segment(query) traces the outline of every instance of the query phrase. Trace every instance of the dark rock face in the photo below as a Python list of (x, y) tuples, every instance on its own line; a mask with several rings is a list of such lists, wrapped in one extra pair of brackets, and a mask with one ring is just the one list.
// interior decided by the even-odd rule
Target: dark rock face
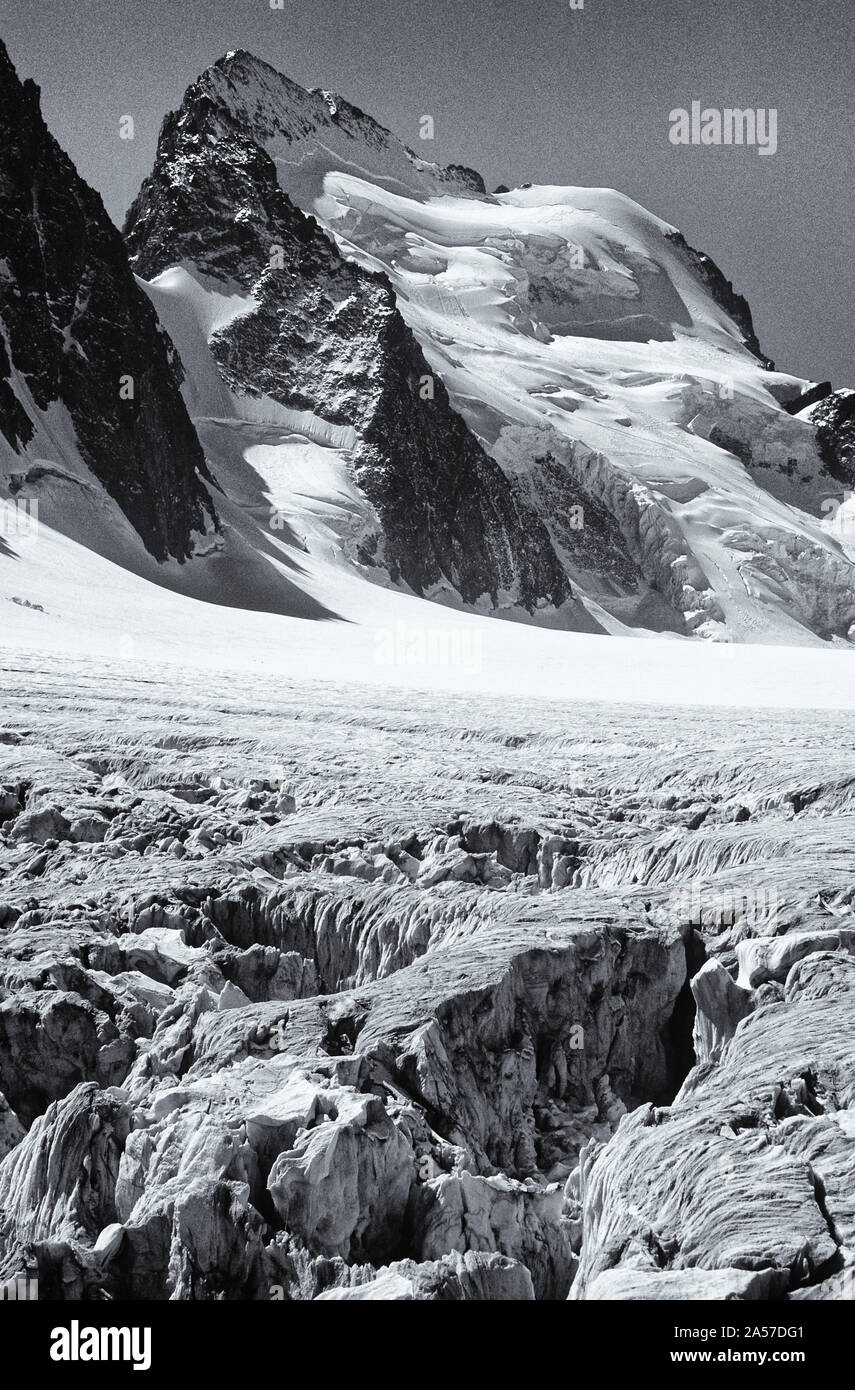
[(482, 176), (476, 171), (466, 166), (453, 163), (447, 166), (447, 172), (456, 181), (468, 187), (475, 193), (482, 196), (486, 194), (486, 188)]
[[(639, 569), (627, 552), (627, 545), (615, 517), (578, 479), (548, 450), (543, 456), (536, 459), (538, 493), (541, 500), (548, 503), (551, 530), (561, 550), (567, 553), (580, 569), (605, 576), (617, 592), (631, 592), (638, 587), (641, 577)], [(573, 524), (574, 509), (584, 514), (584, 526), (576, 528)]]
[(830, 381), (823, 381), (806, 391), (781, 401), (784, 409), (791, 414), (796, 414), (802, 410), (823, 400), (833, 393)]
[(680, 232), (675, 231), (666, 233), (668, 240), (683, 253), (690, 267), (707, 287), (715, 300), (736, 323), (742, 332), (745, 345), (769, 370), (774, 370), (774, 362), (763, 353), (755, 332), (750, 308), (746, 299), (735, 291), (732, 284), (710, 257), (690, 246)]
[(532, 611), (541, 600), (557, 606), (570, 597), (570, 587), (545, 528), (451, 407), (444, 384), (433, 376), (419, 346), (400, 315), (388, 278), (344, 260), (316, 222), (296, 208), (278, 184), (274, 162), (221, 102), (204, 76), (188, 90), (181, 110), (168, 116), (162, 129), (155, 168), (129, 212), (125, 232), (135, 271), (149, 279), (177, 262), (190, 263), (203, 275), (250, 291), (257, 306), (212, 336), (210, 346), (224, 381), (237, 395), (266, 396), (292, 410), (311, 411), (327, 423), (352, 427), (356, 434), (353, 462), (355, 480), (377, 512), (383, 529), (363, 543), (361, 561), (386, 567), (394, 582), (402, 580), (420, 595), (438, 584), (450, 585), (469, 604), (488, 594), (494, 605), (502, 598)]
[(811, 419), (815, 427), (821, 457), (832, 476), (850, 486), (855, 482), (855, 390), (841, 390), (827, 395), (812, 411)]
[(191, 531), (211, 528), (211, 508), (202, 478), (207, 475), (204, 456), (178, 390), (183, 370), (146, 297), (135, 284), (124, 247), (97, 194), (82, 181), (43, 123), (36, 84), (19, 81), (4, 47), (0, 44), (0, 124), (4, 136), (0, 153), (0, 316), (6, 344), (0, 343), (0, 433), (17, 453), (32, 440), (36, 424), (11, 386), (14, 368), (40, 412), (59, 401), (68, 411), (83, 461), (124, 512), (151, 553), (159, 560), (189, 555)]

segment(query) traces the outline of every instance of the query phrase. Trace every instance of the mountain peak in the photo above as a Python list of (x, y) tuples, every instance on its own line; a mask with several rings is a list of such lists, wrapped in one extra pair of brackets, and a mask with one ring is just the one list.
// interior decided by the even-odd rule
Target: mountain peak
[(404, 141), (352, 102), (329, 88), (307, 89), (246, 49), (230, 50), (208, 68), (187, 89), (180, 110), (166, 119), (165, 130), (177, 121), (198, 121), (200, 103), (212, 103), (231, 127), (237, 125), (245, 136), (265, 147), (278, 164), (292, 168), (287, 182), (291, 192), (296, 170), (304, 203), (321, 194), (325, 175), (331, 169), (348, 169), (411, 196), (429, 196), (450, 190), (465, 196), (486, 196), (484, 182), (476, 172), (456, 163), (446, 168), (416, 155)]

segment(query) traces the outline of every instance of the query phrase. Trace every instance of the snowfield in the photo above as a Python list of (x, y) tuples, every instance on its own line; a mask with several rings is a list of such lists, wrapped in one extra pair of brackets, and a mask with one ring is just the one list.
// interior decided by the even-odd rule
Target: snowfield
[(474, 705), (486, 695), (572, 701), (841, 710), (855, 708), (855, 670), (851, 651), (690, 643), (674, 638), (599, 637), (551, 630), (459, 612), (370, 584), (336, 563), (300, 553), (291, 566), (278, 562), (294, 587), (296, 603), (309, 594), (330, 616), (307, 619), (226, 607), (176, 592), (182, 581), (181, 567), (174, 563), (162, 584), (140, 577), (43, 527), (37, 538), (0, 563), (4, 662), (32, 653), (49, 662), (61, 656), (94, 659), (145, 678), (151, 668), (167, 664), (192, 682), (195, 673), (220, 671), (246, 675), (322, 680), (346, 688), (352, 684), (462, 692)]

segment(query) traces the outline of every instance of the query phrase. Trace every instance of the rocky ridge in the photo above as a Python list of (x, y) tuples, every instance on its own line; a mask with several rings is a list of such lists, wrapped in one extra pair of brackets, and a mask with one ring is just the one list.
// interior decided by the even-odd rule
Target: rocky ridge
[[(0, 166), (0, 479), (15, 503), (38, 501), (42, 520), (61, 529), (68, 511), (80, 504), (97, 528), (92, 479), (105, 488), (156, 560), (185, 559), (193, 552), (193, 533), (213, 533), (217, 519), (206, 486), (210, 479), (203, 454), (179, 391), (183, 370), (170, 341), (128, 267), (126, 251), (97, 194), (85, 184), (42, 121), (36, 84), (20, 81), (0, 43), (0, 119), (4, 132)], [(37, 455), (50, 452), (50, 464)]]

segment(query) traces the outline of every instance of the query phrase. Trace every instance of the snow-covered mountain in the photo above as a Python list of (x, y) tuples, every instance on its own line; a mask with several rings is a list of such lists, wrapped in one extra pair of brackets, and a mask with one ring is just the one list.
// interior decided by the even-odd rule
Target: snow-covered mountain
[[(310, 549), (313, 529), (318, 552), (340, 554), (362, 571), (423, 595), (494, 610), (556, 613), (562, 625), (594, 628), (583, 609), (570, 602), (570, 586), (544, 527), (514, 481), (488, 456), (454, 410), (401, 317), (387, 277), (343, 258), (329, 237), (281, 191), (274, 163), (245, 127), (249, 117), (210, 100), (208, 74), (189, 93), (183, 110), (164, 124), (155, 169), (130, 211), (125, 231), (135, 270), (151, 282), (150, 294), (189, 368), (186, 395), (224, 488), (239, 491), (248, 456), (246, 439), (280, 475), (256, 517), (275, 531), (282, 513)], [(294, 495), (307, 471), (314, 473), (314, 504), (326, 512), (322, 534)], [(235, 451), (235, 420), (250, 423)], [(434, 175), (414, 169), (414, 178), (426, 185)], [(356, 129), (373, 134), (373, 124), (360, 117)], [(319, 119), (332, 119), (319, 97)], [(223, 75), (218, 67), (209, 78), (214, 88)], [(308, 445), (316, 462), (306, 470)], [(378, 138), (370, 146), (389, 154)]]
[[(304, 462), (309, 443), (335, 450), (356, 490), (336, 519), (335, 545), (374, 578), (403, 581), (420, 594), (510, 612), (537, 606), (541, 620), (581, 626), (578, 604), (554, 613), (569, 585), (600, 630), (654, 629), (724, 640), (796, 643), (845, 639), (855, 619), (855, 574), (844, 536), (827, 514), (842, 501), (846, 474), (806, 409), (810, 384), (773, 370), (757, 343), (748, 307), (709, 258), (691, 249), (677, 230), (612, 190), (544, 187), (489, 194), (472, 171), (432, 166), (338, 96), (305, 90), (249, 54), (235, 51), (202, 74), (164, 125), (154, 170), (131, 210), (126, 230), (133, 260), (188, 366), (185, 397), (223, 477), (223, 435), (235, 430), (211, 421), (238, 416), (264, 427), (269, 471), (266, 491), (303, 536), (332, 505), (328, 466), (307, 480)], [(297, 217), (296, 206), (333, 237), (338, 258), (314, 225)], [(433, 403), (418, 398), (428, 372), (436, 384)], [(299, 475), (301, 499), (288, 485)]]
[[(6, 59), (3, 98), (10, 138), (0, 156), (8, 212), (1, 221), (0, 501), (38, 501), (41, 544), (28, 550), (4, 540), (6, 630), (28, 646), (110, 649), (119, 641), (162, 656), (193, 643), (251, 661), (283, 644), (328, 669), (329, 635), (244, 622), (241, 630), (191, 606), (196, 599), (290, 619), (342, 619), (356, 667), (374, 679), (376, 635), (404, 622), (484, 640), (483, 618), (503, 615), (525, 625), (620, 635), (694, 635), (720, 641), (844, 646), (855, 617), (851, 512), (853, 395), (775, 372), (760, 350), (748, 307), (709, 258), (691, 249), (678, 231), (613, 191), (534, 187), (489, 194), (473, 171), (426, 162), (365, 114), (328, 92), (308, 92), (251, 55), (233, 52), (204, 72), (164, 124), (154, 169), (131, 209), (126, 230), (136, 285), (102, 206), (43, 127), (34, 84), (20, 84)], [(541, 669), (578, 671), (579, 652), (506, 631), (488, 639), (497, 668), (533, 689)], [(130, 403), (117, 388), (124, 377), (135, 384)]]

